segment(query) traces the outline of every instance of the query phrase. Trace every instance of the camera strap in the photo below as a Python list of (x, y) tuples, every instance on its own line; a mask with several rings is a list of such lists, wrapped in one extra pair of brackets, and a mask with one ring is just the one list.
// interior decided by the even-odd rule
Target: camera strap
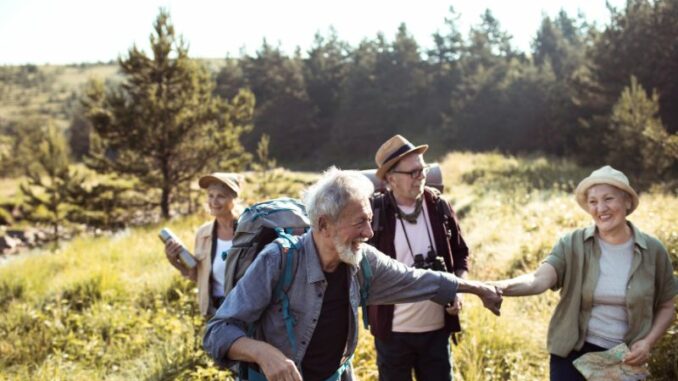
[[(405, 225), (402, 218), (400, 209), (395, 201), (394, 197), (392, 195), (391, 197), (396, 207), (396, 214), (400, 222), (409, 250), (411, 256), (413, 261), (415, 260), (413, 251)], [(429, 243), (429, 250), (435, 250), (432, 239), (427, 220), (428, 218), (425, 207), (421, 205), (421, 209), (423, 212), (424, 220), (423, 222), (426, 230)], [(409, 219), (408, 222), (413, 223)], [(424, 197), (422, 194), (422, 198)], [(423, 205), (423, 199), (422, 202)]]

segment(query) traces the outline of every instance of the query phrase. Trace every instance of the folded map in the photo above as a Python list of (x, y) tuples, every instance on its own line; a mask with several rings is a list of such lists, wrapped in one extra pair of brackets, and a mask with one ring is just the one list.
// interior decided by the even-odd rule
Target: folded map
[(626, 345), (622, 343), (608, 350), (599, 352), (591, 352), (583, 355), (574, 361), (573, 364), (584, 377), (589, 381), (635, 381), (644, 380), (649, 376), (649, 372), (645, 366), (633, 366), (622, 363), (623, 356), (630, 351)]

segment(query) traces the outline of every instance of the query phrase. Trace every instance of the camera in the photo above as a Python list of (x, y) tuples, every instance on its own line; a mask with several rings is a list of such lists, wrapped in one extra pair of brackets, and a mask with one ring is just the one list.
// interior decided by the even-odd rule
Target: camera
[(414, 257), (414, 266), (415, 268), (435, 270), (436, 271), (446, 271), (445, 265), (442, 258), (438, 257), (434, 250), (428, 250), (425, 258), (423, 254), (416, 254)]
[(186, 248), (183, 244), (178, 238), (171, 230), (167, 228), (163, 228), (159, 233), (159, 238), (165, 243), (171, 239), (178, 243), (182, 247), (179, 257), (180, 260), (186, 268), (191, 269), (195, 268), (198, 265), (195, 259)]

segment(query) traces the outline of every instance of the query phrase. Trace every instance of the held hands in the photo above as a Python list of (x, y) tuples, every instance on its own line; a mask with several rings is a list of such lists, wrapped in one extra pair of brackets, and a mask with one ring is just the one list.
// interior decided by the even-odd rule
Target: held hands
[(484, 307), (488, 309), (496, 315), (500, 317), (500, 310), (503, 299), (502, 292), (500, 288), (486, 283), (482, 283), (480, 293), (479, 291), (478, 295), (481, 299), (483, 303)]

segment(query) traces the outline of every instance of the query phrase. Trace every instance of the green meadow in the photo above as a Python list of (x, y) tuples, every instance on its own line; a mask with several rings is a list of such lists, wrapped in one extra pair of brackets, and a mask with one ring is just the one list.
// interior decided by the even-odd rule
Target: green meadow
[[(215, 369), (201, 349), (201, 333), (204, 322), (198, 313), (194, 285), (183, 279), (166, 261), (157, 233), (162, 226), (169, 226), (191, 247), (195, 229), (209, 218), (205, 212), (175, 219), (167, 223), (131, 229), (108, 236), (75, 238), (54, 252), (36, 250), (0, 262), (0, 380), (230, 380), (228, 372)], [(571, 162), (536, 156), (518, 157), (495, 154), (452, 153), (440, 159), (445, 181), (445, 196), (451, 200), (461, 219), (461, 225), (472, 252), (471, 278), (490, 280), (514, 276), (536, 268), (560, 235), (572, 229), (590, 224), (590, 219), (573, 200), (572, 191), (578, 181), (589, 173), (592, 168), (581, 168)], [(505, 300), (500, 318), (483, 309), (476, 297), (466, 296), (462, 318), (463, 331), (458, 345), (453, 347), (455, 380), (544, 380), (548, 378), (548, 357), (545, 347), (547, 324), (558, 297), (558, 293), (548, 292), (540, 296)], [(674, 274), (678, 274), (678, 197), (656, 187), (641, 194), (640, 208), (629, 218), (642, 230), (658, 237), (669, 250), (674, 266)], [(650, 366), (653, 380), (678, 380), (678, 324), (674, 324), (654, 351)], [(295, 196), (316, 174), (281, 171), (266, 177), (264, 185), (249, 175), (244, 200), (254, 201), (256, 192), (276, 178), (277, 193)], [(355, 373), (363, 380), (377, 380), (375, 353), (369, 332), (361, 331), (359, 351), (354, 358)]]

